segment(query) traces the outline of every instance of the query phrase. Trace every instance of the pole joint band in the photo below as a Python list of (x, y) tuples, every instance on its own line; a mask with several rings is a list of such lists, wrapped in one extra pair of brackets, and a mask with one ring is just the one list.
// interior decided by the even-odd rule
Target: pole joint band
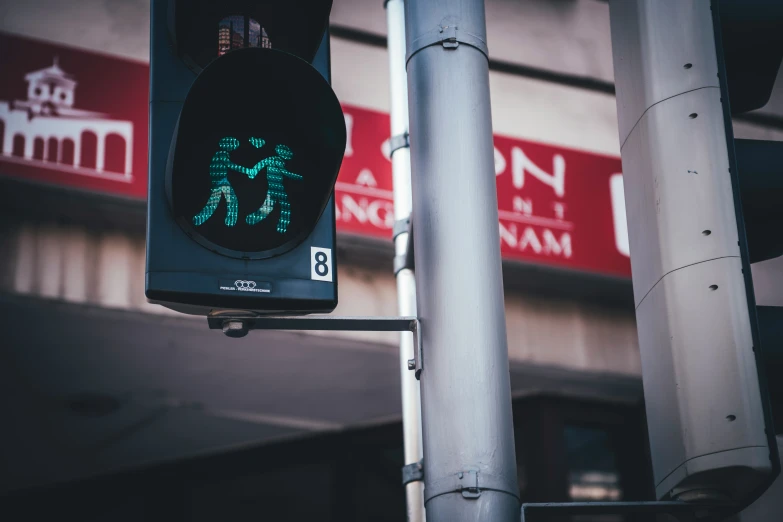
[(510, 489), (505, 479), (489, 474), (482, 472), (475, 468), (468, 468), (453, 474), (427, 483), (424, 491), (425, 503), (435, 497), (445, 494), (459, 492), (465, 499), (476, 499), (480, 497), (483, 491), (495, 491), (505, 493), (519, 499), (519, 492)]
[(464, 30), (460, 30), (458, 25), (444, 21), (438, 27), (428, 32), (421, 35), (412, 42), (410, 51), (406, 57), (406, 66), (414, 54), (427, 47), (438, 44), (442, 45), (444, 49), (450, 50), (458, 48), (460, 44), (464, 44), (479, 50), (488, 60), (488, 48), (485, 40), (478, 35), (473, 34)]
[(420, 461), (409, 464), (402, 467), (402, 483), (404, 487), (409, 483), (424, 480), (423, 461), (421, 459)]

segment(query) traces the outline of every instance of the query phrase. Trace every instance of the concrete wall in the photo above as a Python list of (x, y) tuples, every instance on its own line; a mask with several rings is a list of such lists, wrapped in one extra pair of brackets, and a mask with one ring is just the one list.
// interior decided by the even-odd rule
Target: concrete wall
[[(147, 303), (144, 294), (144, 239), (142, 233), (98, 232), (75, 226), (27, 222), (16, 225), (4, 224), (3, 233), (0, 291), (77, 303), (166, 315), (182, 315), (159, 306)], [(506, 308), (510, 359), (515, 362), (527, 362), (570, 369), (633, 375), (640, 375), (640, 368), (633, 311), (608, 308), (567, 300), (509, 294), (506, 298)], [(396, 288), (392, 273), (344, 263), (340, 267), (339, 303), (335, 315), (396, 315)], [(356, 332), (314, 333), (365, 341), (375, 344), (396, 345), (398, 337), (395, 333)], [(193, 317), (192, 321), (205, 321), (199, 317)]]
[[(608, 2), (601, 0), (485, 0), (490, 57), (494, 60), (587, 79), (612, 83), (613, 75), (608, 8)], [(0, 30), (52, 40), (144, 61), (148, 60), (149, 14), (149, 0), (80, 0), (76, 2), (63, 2), (59, 0), (27, 0), (23, 2), (0, 2)], [(387, 28), (382, 0), (334, 0), (331, 16), (331, 24), (385, 36)], [(783, 116), (783, 81), (779, 83), (766, 112)]]
[[(493, 129), (495, 134), (561, 145), (566, 147), (620, 156), (614, 96), (511, 74), (490, 71), (490, 93), (492, 105)], [(388, 56), (385, 49), (332, 37), (332, 66), (334, 90), (340, 99), (347, 103), (386, 112), (389, 108)]]
[[(608, 4), (595, 0), (486, 0), (490, 55), (495, 59), (606, 80), (612, 80), (611, 42), (609, 34)], [(70, 41), (75, 45), (146, 61), (148, 57), (147, 45), (149, 34), (149, 0), (81, 0), (77, 3), (58, 0), (29, 0), (24, 2), (4, 2), (0, 7), (0, 30), (60, 41)], [(382, 0), (334, 0), (331, 17), (332, 24), (360, 29), (379, 35), (386, 35), (386, 21)]]

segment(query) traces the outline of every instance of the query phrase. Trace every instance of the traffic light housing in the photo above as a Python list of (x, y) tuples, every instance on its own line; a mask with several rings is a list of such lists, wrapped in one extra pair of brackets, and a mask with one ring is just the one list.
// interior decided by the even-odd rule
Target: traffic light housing
[(732, 183), (748, 305), (761, 385), (766, 389), (768, 401), (765, 405), (768, 425), (774, 425), (774, 433), (769, 433), (771, 448), (777, 448), (773, 435), (783, 435), (783, 384), (779, 377), (783, 371), (783, 307), (757, 306), (753, 289), (751, 264), (783, 256), (783, 170), (780, 166), (783, 159), (783, 142), (763, 140), (736, 139), (733, 132), (732, 117), (763, 107), (769, 101), (783, 57), (783, 3), (764, 0), (713, 0), (712, 6), (721, 93)]
[(755, 500), (781, 471), (769, 399), (769, 348), (782, 340), (764, 326), (768, 309), (756, 307), (750, 263), (772, 257), (781, 251), (776, 238), (766, 237), (763, 229), (774, 230), (776, 210), (762, 196), (771, 194), (776, 176), (754, 175), (756, 158), (744, 154), (749, 146), (756, 153), (772, 151), (775, 145), (742, 142), (733, 138), (731, 112), (747, 111), (765, 104), (780, 63), (773, 11), (780, 10), (770, 2), (627, 0), (610, 0), (610, 11), (618, 116), (636, 315), (656, 497), (660, 499), (730, 502), (739, 510)]
[(333, 189), (345, 149), (346, 133), (342, 109), (329, 84), (329, 45), (326, 30), (331, 1), (304, 0), (281, 2), (240, 0), (216, 1), (153, 0), (151, 22), (150, 152), (147, 246), (146, 294), (149, 300), (186, 313), (205, 314), (215, 310), (238, 309), (266, 313), (304, 313), (332, 311), (337, 304), (337, 282), (333, 255), (335, 238)]

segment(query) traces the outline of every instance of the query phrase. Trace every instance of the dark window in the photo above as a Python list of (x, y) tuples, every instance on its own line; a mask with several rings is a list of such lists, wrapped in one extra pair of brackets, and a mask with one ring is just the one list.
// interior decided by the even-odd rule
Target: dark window
[(53, 138), (49, 138), (48, 143), (47, 160), (50, 162), (57, 162), (58, 156), (58, 146), (59, 144), (57, 138), (51, 137)]
[(564, 431), (566, 451), (568, 492), (570, 500), (577, 501), (616, 501), (622, 498), (619, 469), (617, 463), (617, 455), (614, 449), (609, 431), (602, 428), (566, 425)]
[(74, 165), (75, 146), (73, 140), (66, 138), (62, 143), (62, 153), (60, 161), (63, 164), (70, 165)]
[(271, 48), (271, 43), (264, 28), (255, 19), (239, 15), (224, 17), (218, 24), (218, 56), (221, 56), (231, 50), (247, 47), (254, 47)]
[(105, 148), (105, 165), (104, 170), (119, 173), (125, 173), (126, 152), (126, 146), (125, 139), (120, 135), (112, 133), (106, 137)]
[(44, 155), (45, 143), (43, 139), (44, 138), (36, 137), (34, 141), (33, 150), (33, 159), (42, 160), (44, 159)]
[[(651, 469), (645, 435), (646, 429), (643, 404), (618, 404), (549, 397), (535, 397), (514, 401), (514, 424), (521, 498), (525, 502), (618, 501), (654, 500)], [(613, 522), (622, 518), (604, 518), (599, 519)], [(573, 518), (573, 520), (600, 520), (596, 518)]]
[(94, 132), (88, 131), (83, 131), (81, 137), (81, 141), (80, 166), (85, 168), (96, 169), (97, 149), (97, 136)]
[(12, 155), (20, 157), (24, 157), (25, 141), (25, 137), (20, 134), (16, 134), (13, 139), (13, 146)]

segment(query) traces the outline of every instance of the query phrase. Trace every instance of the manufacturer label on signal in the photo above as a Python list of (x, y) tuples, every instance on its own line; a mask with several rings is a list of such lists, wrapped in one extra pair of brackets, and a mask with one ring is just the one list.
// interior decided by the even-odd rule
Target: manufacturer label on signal
[(253, 280), (245, 279), (228, 280), (222, 279), (219, 282), (219, 289), (222, 291), (259, 293), (271, 293), (271, 284), (266, 282), (258, 282)]

